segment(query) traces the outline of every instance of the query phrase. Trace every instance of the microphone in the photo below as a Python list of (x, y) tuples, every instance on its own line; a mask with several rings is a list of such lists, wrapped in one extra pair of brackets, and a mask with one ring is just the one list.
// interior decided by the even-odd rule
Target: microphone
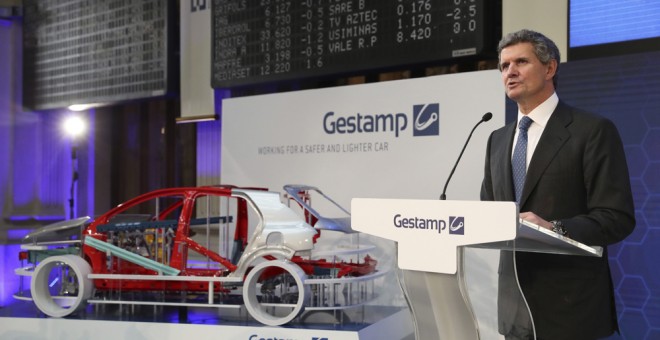
[(446, 200), (446, 193), (447, 187), (464, 152), (472, 135), (475, 130), (481, 123), (489, 121), (493, 116), (491, 112), (486, 112), (482, 117), (480, 121), (474, 126), (467, 139), (457, 159), (455, 164), (450, 173), (444, 186), (443, 192), (440, 197), (440, 200)]

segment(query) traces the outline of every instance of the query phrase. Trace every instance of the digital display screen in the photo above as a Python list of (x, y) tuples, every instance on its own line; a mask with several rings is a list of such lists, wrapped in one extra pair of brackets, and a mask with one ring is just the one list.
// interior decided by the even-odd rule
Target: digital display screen
[(609, 0), (570, 0), (570, 36), (569, 47), (576, 47), (625, 41), (660, 37), (660, 1), (645, 1), (641, 0), (633, 1)]
[(275, 81), (299, 79), (447, 60), (457, 58), (481, 56), (484, 52), (494, 54), (496, 41), (501, 37), (501, 2), (489, 0), (224, 0), (212, 0), (212, 87), (219, 88), (257, 84)]
[(99, 2), (83, 0), (25, 0), (23, 6), (24, 13), (23, 28), (23, 102), (26, 107), (36, 110), (66, 107), (73, 104), (106, 103), (166, 95), (176, 83), (171, 81), (174, 50), (170, 41), (173, 35), (171, 21), (173, 2), (157, 0), (132, 1), (128, 0), (105, 1)]
[(649, 51), (659, 49), (660, 31), (660, 1), (638, 0), (633, 1), (607, 0), (569, 0), (569, 56), (571, 60)]

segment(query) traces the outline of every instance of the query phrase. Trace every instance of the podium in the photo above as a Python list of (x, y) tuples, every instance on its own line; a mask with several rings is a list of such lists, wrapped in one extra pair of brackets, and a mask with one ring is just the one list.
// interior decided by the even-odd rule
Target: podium
[[(351, 223), (354, 230), (396, 242), (400, 284), (412, 313), (416, 339), (494, 339), (501, 338), (497, 332), (514, 324), (521, 328), (528, 327), (529, 334), (535, 334), (533, 322), (517, 280), (514, 261), (515, 251), (550, 253), (579, 256), (602, 256), (602, 248), (588, 246), (518, 218), (519, 212), (515, 202), (457, 201), (354, 198), (351, 203)], [(470, 255), (465, 251), (470, 248), (490, 250), (485, 257), (490, 259), (491, 266), (465, 260)], [(477, 279), (469, 280), (467, 273), (479, 266), (477, 271), (488, 274), (476, 274)], [(480, 286), (487, 286), (489, 282), (495, 284), (495, 289), (484, 292)], [(491, 261), (494, 254), (500, 257), (497, 261)]]

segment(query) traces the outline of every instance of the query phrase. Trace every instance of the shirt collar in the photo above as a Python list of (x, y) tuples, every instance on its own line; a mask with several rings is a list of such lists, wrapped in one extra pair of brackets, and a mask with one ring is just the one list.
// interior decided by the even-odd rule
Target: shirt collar
[[(559, 101), (559, 100), (557, 95), (555, 91), (551, 96), (542, 103), (532, 110), (527, 116), (532, 119), (534, 123), (538, 124), (542, 127), (545, 127), (550, 117), (557, 106)], [(524, 115), (518, 110), (518, 115), (517, 122), (520, 122), (520, 120)]]

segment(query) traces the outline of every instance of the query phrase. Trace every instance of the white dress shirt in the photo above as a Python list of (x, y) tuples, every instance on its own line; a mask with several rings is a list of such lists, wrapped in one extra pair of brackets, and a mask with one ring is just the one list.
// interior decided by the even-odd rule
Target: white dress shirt
[[(528, 130), (528, 138), (526, 160), (526, 165), (528, 169), (533, 154), (550, 117), (557, 106), (559, 101), (556, 91), (549, 98), (534, 109), (527, 116), (533, 120), (533, 121)], [(513, 147), (514, 149), (519, 134), (519, 130), (517, 127), (516, 129), (511, 155), (513, 155)], [(518, 114), (516, 126), (518, 126), (520, 121), (523, 116), (522, 112), (518, 111)]]

